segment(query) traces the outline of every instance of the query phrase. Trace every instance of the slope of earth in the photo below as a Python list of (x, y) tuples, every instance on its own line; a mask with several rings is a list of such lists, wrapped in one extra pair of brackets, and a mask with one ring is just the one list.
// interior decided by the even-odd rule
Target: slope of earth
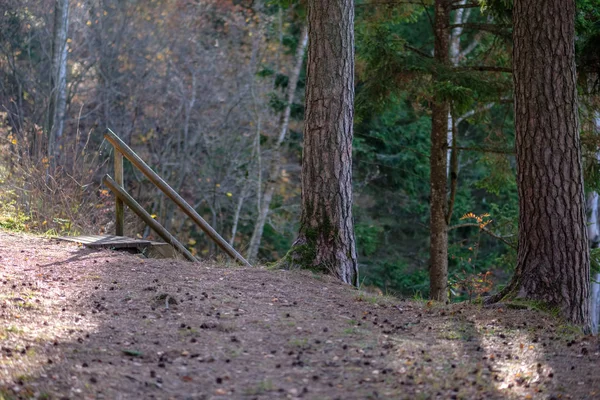
[(164, 260), (151, 260), (120, 252), (94, 251), (54, 240), (0, 232), (0, 399), (436, 399), (535, 399), (600, 398), (599, 353), (597, 338), (583, 336), (548, 315), (526, 310), (484, 309), (469, 305), (440, 306), (362, 293), (323, 276), (305, 272), (273, 271)]

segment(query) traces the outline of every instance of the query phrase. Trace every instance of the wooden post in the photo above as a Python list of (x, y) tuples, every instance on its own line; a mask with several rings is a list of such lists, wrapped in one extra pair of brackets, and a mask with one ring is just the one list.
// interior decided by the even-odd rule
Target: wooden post
[(221, 236), (178, 194), (158, 175), (132, 150), (114, 133), (109, 128), (105, 137), (114, 147), (118, 151), (136, 167), (157, 187), (177, 204), (181, 210), (193, 220), (205, 233), (214, 242), (231, 257), (239, 263), (246, 266), (251, 267), (251, 264), (247, 261), (226, 241)]
[[(116, 219), (115, 224), (116, 236), (124, 236), (124, 204), (122, 199), (116, 196), (115, 209)], [(119, 150), (115, 148), (114, 155), (114, 166), (115, 180), (116, 184), (123, 188), (124, 188), (123, 167), (123, 154)]]
[(176, 248), (184, 257), (190, 261), (196, 262), (198, 260), (158, 222), (142, 207), (114, 180), (110, 176), (106, 175), (103, 179), (103, 183), (119, 198), (126, 203), (129, 208), (133, 211), (160, 236), (169, 244)]

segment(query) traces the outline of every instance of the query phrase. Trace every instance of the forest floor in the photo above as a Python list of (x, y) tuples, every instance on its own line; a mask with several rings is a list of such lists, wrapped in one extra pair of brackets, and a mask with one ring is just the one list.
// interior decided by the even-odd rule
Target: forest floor
[(274, 271), (189, 263), (184, 261), (143, 259), (136, 255), (110, 251), (93, 251), (76, 245), (43, 238), (0, 232), (0, 399), (27, 398), (50, 399), (474, 399), (573, 399), (600, 398), (600, 350), (597, 338), (583, 335), (547, 314), (529, 310), (487, 309), (466, 303), (446, 306), (363, 293), (327, 277), (307, 272)]

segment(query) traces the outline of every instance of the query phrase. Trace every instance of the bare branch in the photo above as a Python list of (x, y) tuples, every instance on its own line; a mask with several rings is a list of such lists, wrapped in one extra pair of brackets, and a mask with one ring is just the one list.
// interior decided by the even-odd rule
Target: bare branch
[(470, 54), (478, 45), (480, 41), (482, 36), (482, 32), (478, 32), (475, 36), (472, 42), (464, 49), (460, 52), (457, 58), (460, 60), (466, 58), (466, 56)]
[(459, 71), (470, 71), (491, 72), (495, 72), (512, 73), (512, 68), (503, 67), (495, 66), (466, 66), (462, 67), (458, 67), (454, 68), (454, 70)]
[(477, 3), (468, 3), (464, 4), (459, 4), (451, 6), (451, 10), (455, 10), (469, 8), (474, 8), (481, 7), (481, 5)]
[(484, 106), (473, 109), (465, 113), (456, 119), (456, 124), (459, 124), (466, 119), (478, 113), (486, 111), (490, 109), (496, 104), (495, 102), (491, 102), (484, 105)]
[(465, 151), (470, 151), (488, 153), (505, 154), (512, 155), (516, 154), (514, 149), (488, 148), (482, 147), (468, 147), (452, 146), (448, 149), (453, 149)]
[(423, 57), (428, 58), (432, 58), (434, 57), (430, 55), (419, 49), (409, 45), (405, 44), (404, 46), (405, 48), (418, 54)]
[(508, 246), (516, 250), (517, 246), (506, 239), (512, 237), (515, 235), (501, 236), (493, 232), (484, 226), (483, 228), (477, 223), (465, 223), (463, 224), (455, 225), (448, 228), (448, 231), (461, 228), (468, 227), (477, 227), (488, 235), (497, 239), (504, 243)]
[(499, 25), (501, 24), (477, 23), (462, 23), (458, 24), (451, 24), (448, 26), (450, 29), (461, 28), (465, 29), (485, 31), (496, 34), (501, 35), (507, 35), (511, 32), (508, 30), (511, 26), (506, 24)]

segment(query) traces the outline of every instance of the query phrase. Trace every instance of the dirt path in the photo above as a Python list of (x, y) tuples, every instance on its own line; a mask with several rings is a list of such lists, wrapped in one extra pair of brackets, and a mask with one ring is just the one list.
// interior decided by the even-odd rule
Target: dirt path
[(0, 232), (0, 399), (25, 398), (56, 399), (478, 399), (531, 398), (535, 399), (600, 398), (599, 349), (596, 338), (583, 337), (549, 317), (532, 311), (495, 309), (486, 310), (473, 306), (456, 305), (444, 307), (365, 294), (326, 278), (308, 273), (220, 267), (167, 260), (151, 260), (112, 251), (94, 252), (75, 245), (44, 239)]

